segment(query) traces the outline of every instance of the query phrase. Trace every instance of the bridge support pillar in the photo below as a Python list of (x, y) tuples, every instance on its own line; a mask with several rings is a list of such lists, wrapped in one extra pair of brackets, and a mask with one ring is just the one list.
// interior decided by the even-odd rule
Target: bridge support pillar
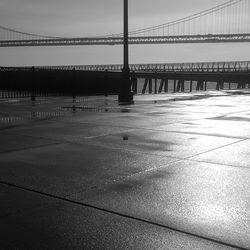
[(169, 90), (168, 79), (165, 79), (164, 90), (164, 91), (166, 94)]
[(149, 94), (152, 94), (152, 78), (149, 78)]
[(224, 87), (224, 82), (222, 81), (218, 81), (216, 85), (216, 90), (220, 90), (221, 88), (223, 91)]
[(160, 94), (163, 90), (163, 86), (164, 88), (164, 92), (168, 92), (168, 85), (167, 87), (168, 83), (168, 80), (164, 78), (162, 78), (160, 84), (158, 91)]
[(145, 94), (148, 86), (148, 93), (151, 94), (152, 94), (152, 78), (145, 78), (145, 80), (144, 85), (142, 90), (142, 94)]
[(200, 90), (203, 91), (204, 89), (204, 81), (201, 81), (200, 84)]
[(196, 86), (196, 91), (200, 90), (199, 89), (199, 81), (197, 81)]
[(161, 79), (158, 91), (158, 93), (161, 93), (163, 89), (164, 81), (164, 79)]
[(176, 91), (176, 79), (174, 79), (174, 83), (173, 90), (174, 94)]
[(154, 88), (154, 94), (157, 94), (157, 81), (158, 83), (157, 73), (155, 73), (155, 77)]
[(181, 87), (181, 80), (178, 80), (177, 85), (176, 92), (179, 92)]
[(221, 89), (224, 90), (224, 82), (221, 82)]
[(181, 92), (179, 91), (184, 92), (185, 89), (184, 84), (184, 80), (178, 80), (177, 87), (177, 92)]
[(220, 90), (220, 83), (218, 81), (216, 85), (216, 90)]
[(142, 94), (145, 94), (147, 87), (149, 79), (147, 78), (145, 78), (145, 80), (142, 91)]
[(196, 91), (200, 91), (198, 90), (203, 91), (204, 87), (204, 81), (202, 80), (198, 80), (196, 88)]
[(181, 92), (185, 92), (185, 82), (186, 81), (182, 80), (181, 85)]

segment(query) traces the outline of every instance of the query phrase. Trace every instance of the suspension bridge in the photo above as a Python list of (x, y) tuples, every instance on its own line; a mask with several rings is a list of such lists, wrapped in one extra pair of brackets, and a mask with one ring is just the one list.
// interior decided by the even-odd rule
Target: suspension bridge
[[(184, 43), (210, 43), (233, 42), (250, 42), (250, 0), (231, 0), (214, 7), (176, 20), (159, 25), (131, 31), (129, 33), (129, 44), (161, 44)], [(0, 47), (6, 47), (29, 46), (55, 46), (100, 45), (116, 45), (123, 44), (123, 35), (122, 33), (91, 37), (70, 37), (48, 36), (20, 31), (15, 29), (3, 26), (0, 26)]]
[[(59, 90), (64, 93), (79, 94), (121, 93), (118, 95), (124, 97), (125, 102), (130, 103), (133, 98), (130, 94), (131, 88), (134, 93), (138, 93), (138, 80), (144, 79), (142, 93), (156, 93), (171, 91), (175, 92), (187, 90), (185, 86), (189, 84), (189, 91), (195, 90), (207, 90), (211, 82), (216, 83), (216, 90), (223, 89), (227, 82), (229, 90), (233, 86), (240, 88), (249, 87), (250, 79), (250, 61), (226, 62), (214, 62), (159, 64), (128, 64), (128, 51), (126, 51), (123, 65), (85, 65), (30, 67), (0, 67), (0, 73), (4, 83), (1, 88), (7, 90), (16, 90), (31, 93), (34, 98), (34, 93), (47, 91), (55, 93)], [(129, 44), (151, 44), (194, 43), (250, 42), (250, 0), (231, 0), (214, 7), (180, 19), (159, 25), (128, 32), (126, 21), (124, 21), (124, 33), (91, 37), (71, 37), (47, 36), (20, 31), (8, 27), (0, 26), (0, 47), (37, 46), (67, 46), (90, 45), (115, 45), (124, 44), (124, 48)], [(171, 82), (172, 90), (168, 89)], [(32, 83), (36, 81), (36, 86)]]

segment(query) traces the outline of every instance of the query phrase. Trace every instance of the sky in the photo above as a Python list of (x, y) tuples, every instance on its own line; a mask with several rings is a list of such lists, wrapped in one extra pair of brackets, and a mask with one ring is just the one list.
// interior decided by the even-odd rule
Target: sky
[[(51, 36), (66, 37), (79, 37), (112, 34), (122, 32), (123, 26), (123, 0), (49, 0), (1, 0), (0, 5), (0, 25), (25, 32)], [(114, 46), (84, 46), (50, 47), (32, 47), (0, 48), (0, 66), (65, 65), (102, 64), (113, 64), (122, 63), (123, 51), (121, 44)], [(197, 44), (131, 45), (129, 50), (130, 52), (130, 63), (157, 63), (180, 62), (221, 61), (250, 60), (250, 43), (214, 44)], [(184, 17), (212, 7), (225, 2), (225, 0), (129, 0), (129, 30), (134, 30), (164, 23)]]

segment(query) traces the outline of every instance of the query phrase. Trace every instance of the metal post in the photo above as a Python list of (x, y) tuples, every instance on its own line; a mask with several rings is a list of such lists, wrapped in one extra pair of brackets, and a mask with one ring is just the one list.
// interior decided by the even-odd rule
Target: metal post
[(128, 0), (124, 0), (124, 39), (124, 62), (123, 69), (127, 74), (130, 71), (129, 66), (129, 56), (128, 39)]
[(131, 84), (129, 74), (130, 76), (129, 61), (129, 57), (128, 38), (128, 0), (124, 0), (124, 35), (123, 39), (124, 49), (124, 62), (122, 76), (123, 76), (121, 89), (119, 95), (119, 103), (122, 104), (126, 105), (127, 104), (133, 104), (133, 93), (131, 90)]

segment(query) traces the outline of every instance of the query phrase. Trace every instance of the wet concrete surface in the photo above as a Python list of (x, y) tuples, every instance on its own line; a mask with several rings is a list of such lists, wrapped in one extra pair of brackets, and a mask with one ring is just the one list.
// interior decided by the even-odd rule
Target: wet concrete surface
[(148, 95), (135, 97), (135, 105), (120, 107), (115, 96), (77, 98), (75, 103), (69, 98), (41, 98), (32, 103), (29, 99), (16, 100), (0, 100), (0, 229), (1, 233), (0, 248), (5, 249), (236, 249), (250, 249), (250, 176), (249, 167), (250, 105), (249, 92), (204, 92), (204, 94)]
[[(220, 250), (229, 249), (235, 249), (223, 245), (162, 227), (132, 218), (126, 217), (93, 207), (86, 206), (85, 204), (78, 204), (31, 192), (4, 185), (0, 185), (0, 197), (5, 199), (4, 206), (0, 205), (1, 211), (5, 209), (12, 209), (8, 215), (1, 213), (0, 218), (1, 222), (0, 227), (1, 233), (0, 244), (2, 249), (105, 249), (182, 249), (186, 250), (190, 249), (203, 250), (216, 249)], [(19, 208), (14, 211), (13, 208)]]

